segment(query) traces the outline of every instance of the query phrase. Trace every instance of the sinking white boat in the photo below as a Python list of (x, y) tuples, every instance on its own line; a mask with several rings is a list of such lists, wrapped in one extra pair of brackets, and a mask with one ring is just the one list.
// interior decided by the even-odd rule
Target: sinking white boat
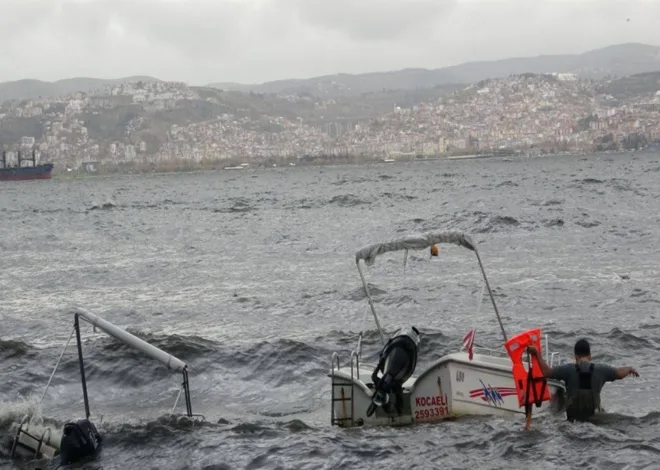
[(13, 438), (9, 445), (11, 459), (32, 460), (50, 460), (59, 456), (62, 465), (78, 462), (95, 456), (101, 445), (102, 438), (91, 418), (82, 349), (80, 320), (87, 322), (112, 337), (162, 363), (169, 369), (182, 374), (183, 381), (170, 415), (177, 416), (174, 412), (183, 393), (185, 400), (186, 416), (205, 418), (201, 415), (192, 413), (187, 364), (175, 357), (82, 308), (76, 308), (74, 316), (74, 325), (69, 338), (55, 366), (39, 403), (44, 399), (56, 371), (74, 333), (77, 341), (77, 350), (85, 412), (85, 418), (66, 423), (62, 430), (52, 429), (29, 415), (24, 416), (20, 422), (14, 423)]
[[(389, 252), (403, 250), (407, 260), (408, 250), (432, 249), (439, 243), (454, 244), (470, 250), (476, 254), (484, 282), (499, 322), (505, 342), (507, 337), (476, 246), (469, 236), (456, 232), (430, 232), (419, 235), (412, 235), (366, 246), (356, 253), (356, 262), (366, 296), (383, 344), (378, 364), (362, 364), (362, 333), (358, 335), (357, 348), (352, 351), (349, 362), (342, 366), (337, 353), (332, 355), (331, 380), (331, 424), (343, 427), (382, 425), (394, 426), (437, 421), (472, 415), (524, 416), (526, 410), (520, 405), (513, 376), (513, 363), (503, 345), (501, 350), (469, 347), (468, 351), (463, 350), (471, 338), (466, 336), (463, 349), (440, 358), (415, 376), (420, 333), (415, 327), (403, 328), (386, 341), (360, 262), (372, 266), (377, 256)], [(536, 403), (540, 411), (549, 408), (563, 396), (563, 383), (549, 380), (547, 385), (553, 400)], [(550, 354), (546, 352), (547, 362), (552, 365), (557, 353)], [(529, 370), (528, 362), (524, 361), (524, 369)]]

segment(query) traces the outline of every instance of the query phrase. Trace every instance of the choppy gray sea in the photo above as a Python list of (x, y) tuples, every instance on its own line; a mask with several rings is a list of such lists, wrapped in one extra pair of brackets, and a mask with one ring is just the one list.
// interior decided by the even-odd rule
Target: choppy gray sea
[[(193, 411), (207, 417), (202, 425), (168, 418), (181, 377), (99, 332), (83, 327), (91, 411), (105, 439), (101, 455), (84, 468), (123, 469), (365, 469), (369, 468), (462, 469), (611, 469), (660, 468), (660, 397), (659, 391), (660, 154), (627, 154), (582, 157), (518, 158), (233, 171), (188, 174), (104, 177), (0, 184), (0, 435), (4, 445), (11, 422), (36, 405), (73, 326), (72, 306), (79, 305), (189, 362)], [(559, 416), (535, 417), (532, 432), (523, 432), (523, 421), (483, 417), (415, 427), (347, 430), (330, 427), (330, 357), (337, 350), (346, 362), (361, 330), (366, 331), (364, 354), (374, 356), (380, 343), (355, 270), (354, 253), (361, 246), (404, 234), (439, 229), (466, 231), (476, 240), (509, 335), (537, 326), (550, 336), (551, 348), (569, 357), (577, 337), (589, 337), (596, 360), (637, 367), (642, 377), (606, 385), (602, 397), (610, 417), (599, 424), (566, 424)], [(430, 260), (427, 252), (411, 254), (404, 273), (402, 253), (387, 255), (367, 272), (386, 331), (413, 324), (423, 332), (419, 368), (460, 347), (463, 335), (475, 325), (478, 345), (501, 346), (499, 328), (487, 299), (477, 308), (482, 285), (473, 252), (442, 245), (439, 257)], [(41, 416), (59, 425), (84, 415), (74, 338), (40, 408)], [(0, 445), (0, 468), (35, 468), (11, 462)]]

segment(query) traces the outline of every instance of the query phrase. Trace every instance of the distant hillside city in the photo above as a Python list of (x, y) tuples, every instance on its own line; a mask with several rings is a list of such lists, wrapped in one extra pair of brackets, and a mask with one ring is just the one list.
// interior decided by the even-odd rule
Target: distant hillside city
[(521, 153), (526, 154), (566, 152), (577, 153), (639, 149), (660, 141), (660, 70), (619, 77), (586, 78), (574, 72), (520, 73), (468, 83), (440, 83), (433, 86), (416, 87), (327, 94), (304, 91), (278, 91), (266, 93), (220, 89), (213, 86), (196, 87), (144, 77), (91, 85), (91, 89), (40, 97), (7, 99), (0, 107), (0, 144), (6, 152), (7, 163), (15, 162), (18, 151), (29, 153), (36, 148), (40, 163), (53, 162), (57, 172), (76, 171), (93, 172), (175, 170), (183, 169), (332, 163), (441, 158), (452, 155)]

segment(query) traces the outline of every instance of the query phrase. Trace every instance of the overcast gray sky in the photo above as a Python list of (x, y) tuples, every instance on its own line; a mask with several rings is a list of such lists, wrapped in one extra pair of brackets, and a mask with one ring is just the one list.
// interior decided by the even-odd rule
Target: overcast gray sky
[(285, 78), (300, 78), (340, 72), (355, 73), (416, 67), (435, 68), (470, 61), (544, 54), (576, 53), (616, 43), (637, 42), (660, 45), (660, 0), (235, 0), (0, 0), (0, 81), (33, 78), (52, 80), (77, 76), (113, 78), (131, 75), (151, 75), (166, 80), (181, 80), (195, 85), (226, 81), (253, 83)]

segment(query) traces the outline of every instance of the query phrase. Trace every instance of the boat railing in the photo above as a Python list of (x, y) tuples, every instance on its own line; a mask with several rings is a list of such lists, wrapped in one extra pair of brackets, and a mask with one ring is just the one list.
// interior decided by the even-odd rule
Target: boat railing
[[(545, 358), (546, 362), (550, 367), (561, 364), (560, 353), (555, 351), (556, 352), (550, 352), (549, 337), (546, 333), (545, 338)], [(480, 354), (485, 355), (504, 358), (509, 358), (508, 354), (505, 349), (496, 349), (479, 346), (474, 346), (473, 351)], [(461, 351), (465, 350), (465, 347), (461, 347)]]
[[(360, 364), (361, 348), (360, 346), (351, 352), (350, 359), (350, 370), (351, 378), (356, 377), (359, 381), (360, 377)], [(340, 370), (339, 356), (337, 352), (332, 353), (331, 368), (331, 375), (334, 376), (335, 372)]]
[(362, 354), (362, 346), (363, 334), (361, 331), (358, 336), (358, 340), (356, 350), (358, 357), (361, 358)]
[(28, 457), (32, 451), (32, 460), (36, 460), (42, 458), (53, 458), (57, 451), (58, 442), (52, 442), (55, 437), (52, 433), (51, 428), (41, 423), (33, 426), (31, 415), (25, 415), (20, 422), (11, 446), (10, 454), (10, 458), (13, 459), (19, 454)]
[(360, 373), (359, 362), (360, 364), (359, 357), (357, 351), (352, 351), (351, 356), (350, 364), (351, 370), (351, 375), (353, 375), (353, 371), (355, 367), (356, 373), (356, 377), (359, 381), (360, 379)]
[(340, 368), (339, 356), (337, 352), (333, 352), (332, 356), (331, 367), (331, 372), (333, 376), (336, 369), (338, 371)]
[[(494, 349), (485, 347), (478, 347), (476, 346), (472, 348), (474, 352), (477, 353), (485, 355), (497, 356), (505, 358), (509, 357), (505, 350)], [(460, 349), (463, 350), (464, 348)]]
[[(560, 353), (556, 352), (552, 352), (550, 355), (550, 359), (551, 360), (547, 361), (550, 367), (554, 367), (555, 357), (558, 357)], [(561, 362), (559, 359), (558, 364), (561, 364)]]
[(558, 358), (557, 365), (561, 364), (560, 353), (555, 351), (550, 353), (550, 346), (549, 337), (547, 333), (545, 336), (545, 348), (544, 346), (546, 358), (545, 359), (547, 364), (552, 368), (555, 364), (555, 358)]
[[(358, 339), (356, 347), (351, 353), (350, 361), (350, 365), (351, 375), (353, 376), (354, 372), (358, 380), (360, 376), (360, 371), (359, 367), (360, 361), (362, 354), (362, 346), (363, 334), (361, 331), (358, 336)], [(334, 376), (334, 368), (335, 362), (337, 366), (337, 370), (340, 369), (339, 365), (339, 361), (338, 354), (335, 352), (332, 357), (333, 373)]]

